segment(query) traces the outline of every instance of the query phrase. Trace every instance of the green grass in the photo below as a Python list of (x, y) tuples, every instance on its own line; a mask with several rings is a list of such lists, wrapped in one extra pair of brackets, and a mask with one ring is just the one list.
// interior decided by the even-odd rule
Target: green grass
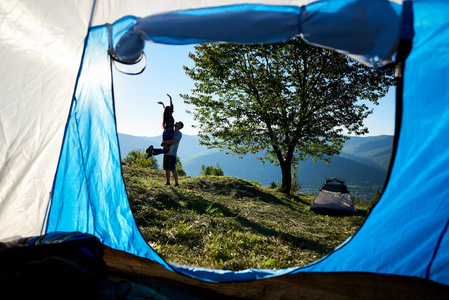
[(359, 206), (357, 216), (344, 216), (340, 217), (319, 215), (308, 211), (314, 197), (299, 195), (285, 195), (271, 188), (259, 186), (237, 178), (224, 176), (180, 177), (178, 188), (165, 185), (164, 172), (123, 164), (123, 173), (131, 207), (138, 225), (151, 246), (167, 261), (178, 264), (218, 269), (239, 270), (250, 268), (275, 269), (306, 265), (326, 255), (357, 231), (367, 215), (367, 209)]

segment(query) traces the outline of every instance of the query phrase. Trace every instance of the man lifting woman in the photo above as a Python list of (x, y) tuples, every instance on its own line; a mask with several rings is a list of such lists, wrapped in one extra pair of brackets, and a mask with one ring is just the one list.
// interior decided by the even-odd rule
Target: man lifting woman
[(154, 155), (164, 154), (163, 166), (166, 174), (166, 185), (170, 185), (170, 173), (172, 171), (175, 182), (175, 186), (178, 186), (178, 178), (176, 170), (176, 161), (177, 151), (182, 135), (180, 131), (185, 125), (181, 122), (175, 122), (173, 117), (174, 107), (171, 96), (167, 94), (170, 100), (170, 105), (166, 106), (161, 100), (157, 103), (162, 105), (164, 109), (162, 126), (163, 128), (162, 141), (161, 146), (164, 148), (160, 149), (155, 149), (152, 144), (147, 148), (146, 153), (148, 158)]

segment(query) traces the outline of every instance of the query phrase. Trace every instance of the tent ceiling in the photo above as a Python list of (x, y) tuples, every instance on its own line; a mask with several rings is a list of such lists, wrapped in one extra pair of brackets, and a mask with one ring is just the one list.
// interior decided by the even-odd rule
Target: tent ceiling
[(290, 5), (299, 6), (306, 5), (317, 0), (245, 0), (241, 1), (223, 0), (216, 0), (212, 1), (198, 0), (189, 1), (181, 0), (168, 0), (163, 1), (157, 0), (137, 0), (133, 1), (119, 0), (97, 0), (96, 3), (95, 10), (92, 22), (92, 26), (101, 25), (107, 23), (112, 23), (125, 16), (131, 15), (139, 17), (145, 17), (150, 15), (172, 11), (192, 9), (225, 5), (244, 4), (248, 4), (252, 3), (257, 4), (282, 5)]

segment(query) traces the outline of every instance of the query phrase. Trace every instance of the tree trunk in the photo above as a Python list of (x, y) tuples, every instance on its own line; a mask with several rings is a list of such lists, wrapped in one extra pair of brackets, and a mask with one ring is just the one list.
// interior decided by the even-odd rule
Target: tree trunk
[(290, 160), (286, 160), (280, 163), (282, 174), (282, 181), (281, 192), (285, 194), (290, 194), (291, 188), (292, 175), (291, 174), (291, 158)]

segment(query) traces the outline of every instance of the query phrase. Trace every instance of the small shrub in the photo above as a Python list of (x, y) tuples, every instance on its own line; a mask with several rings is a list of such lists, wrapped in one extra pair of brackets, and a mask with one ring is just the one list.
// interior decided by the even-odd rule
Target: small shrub
[(274, 268), (282, 264), (280, 263), (282, 262), (277, 261), (279, 260), (274, 259), (270, 259), (264, 263), (264, 267), (270, 268)]
[(253, 181), (250, 181), (250, 183), (258, 187), (262, 187), (261, 183), (255, 180), (251, 180)]
[(282, 184), (278, 181), (275, 183), (273, 181), (272, 185), (274, 185), (273, 189), (275, 189), (277, 191), (281, 191)]
[(158, 165), (157, 161), (154, 157), (146, 158), (146, 153), (144, 149), (134, 149), (129, 152), (123, 160), (122, 158), (122, 162), (133, 165), (141, 167), (154, 169), (158, 169)]
[(300, 167), (295, 167), (294, 169), (293, 167), (292, 177), (291, 188), (291, 192), (292, 194), (296, 194), (300, 192), (301, 186), (299, 182), (299, 173), (301, 169)]
[(372, 208), (376, 205), (382, 194), (378, 189), (376, 189), (372, 198), (368, 203), (369, 207)]
[(218, 163), (217, 163), (216, 167), (210, 165), (206, 167), (203, 165), (201, 166), (201, 170), (200, 175), (203, 176), (207, 176), (211, 175), (216, 176), (224, 176), (224, 172), (223, 171), (220, 167)]
[(176, 160), (176, 170), (178, 175), (181, 176), (186, 176), (186, 173), (182, 166), (182, 164), (180, 159), (177, 155)]

